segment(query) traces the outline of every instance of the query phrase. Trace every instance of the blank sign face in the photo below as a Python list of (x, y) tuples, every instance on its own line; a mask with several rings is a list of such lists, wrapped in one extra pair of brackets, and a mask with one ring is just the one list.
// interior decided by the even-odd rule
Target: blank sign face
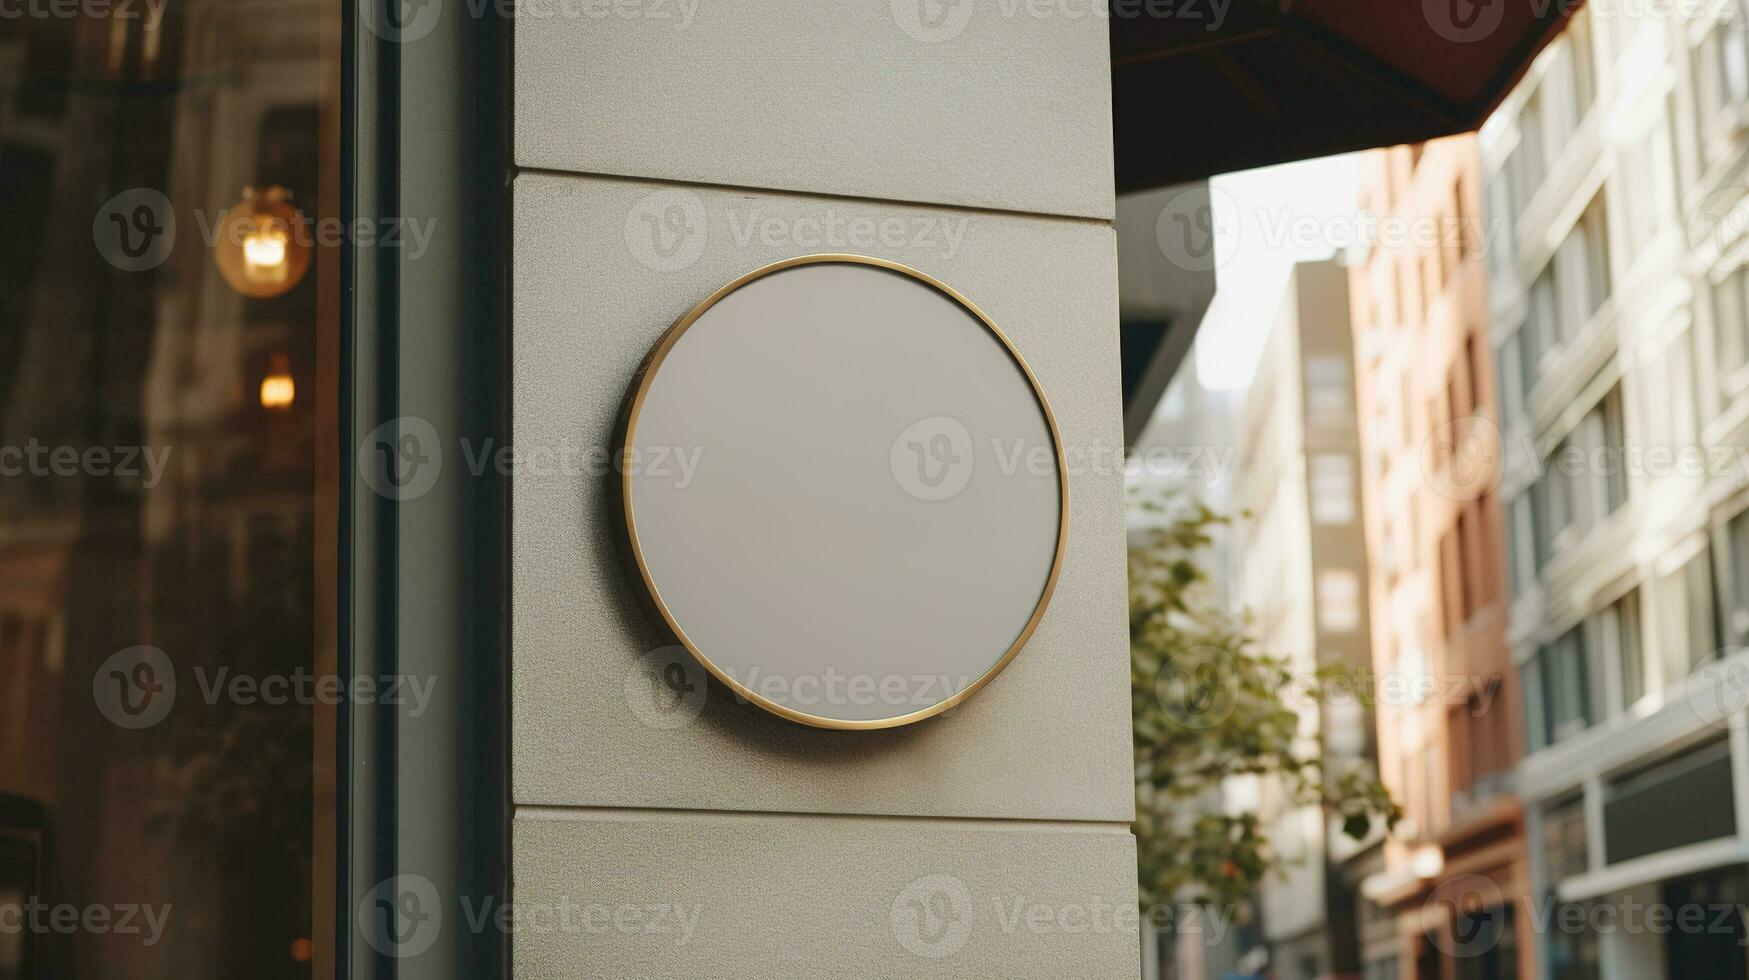
[(1020, 650), (1042, 616), (1060, 563), (1067, 521), (1061, 447), (1049, 410), (1031, 373), (993, 324), (946, 286), (898, 265), (850, 256), (809, 256), (757, 270), (720, 290), (665, 334), (638, 380), (626, 420), (620, 478), (628, 542), (648, 596), (674, 636), (737, 696), (798, 722), (833, 728), (881, 728), (920, 720), (954, 705), (986, 683)]

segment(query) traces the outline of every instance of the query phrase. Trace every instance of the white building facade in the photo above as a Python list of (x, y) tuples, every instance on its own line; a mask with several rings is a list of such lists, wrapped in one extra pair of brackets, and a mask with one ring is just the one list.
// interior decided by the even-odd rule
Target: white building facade
[(1581, 17), (1540, 59), (1480, 135), (1489, 204), (1488, 268), (1504, 465), (1502, 482), (1511, 594), (1508, 641), (1522, 682), (1526, 754), (1518, 774), (1532, 857), (1532, 913), (1545, 976), (1556, 978), (1744, 977), (1746, 928), (1731, 904), (1749, 896), (1749, 740), (1743, 726), (1746, 665), (1738, 646), (1749, 636), (1749, 475), (1746, 470), (1745, 277), (1739, 241), (1749, 74), (1745, 10), (1716, 3), (1697, 15), (1602, 6)]

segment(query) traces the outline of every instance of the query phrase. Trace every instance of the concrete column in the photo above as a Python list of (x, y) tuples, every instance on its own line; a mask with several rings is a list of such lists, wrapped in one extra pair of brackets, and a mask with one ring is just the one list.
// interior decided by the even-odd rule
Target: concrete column
[[(512, 941), (516, 976), (1135, 976), (1138, 970), (1121, 473), (1094, 463), (1070, 466), (1070, 541), (1053, 601), (1027, 648), (993, 683), (955, 710), (911, 727), (881, 732), (818, 731), (776, 720), (711, 685), (667, 702), (649, 697), (646, 671), (669, 662), (615, 551), (606, 479), (518, 466), (511, 487), (513, 896), (522, 917)], [(1037, 375), (1070, 449), (1112, 454), (1121, 446), (1107, 22), (1078, 5), (922, 0), (864, 3), (669, 1), (525, 12), (515, 28), (512, 429), (518, 452), (606, 446), (637, 364), (666, 327), (726, 281), (774, 260), (815, 252), (855, 252), (900, 261), (947, 282), (979, 305), (1011, 339)]]

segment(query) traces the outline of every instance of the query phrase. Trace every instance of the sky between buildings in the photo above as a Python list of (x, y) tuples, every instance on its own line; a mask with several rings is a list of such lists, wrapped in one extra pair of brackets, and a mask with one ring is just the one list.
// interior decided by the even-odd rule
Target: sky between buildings
[(1249, 385), (1294, 263), (1330, 258), (1359, 226), (1358, 154), (1345, 154), (1218, 176), (1211, 180), (1216, 220), (1217, 291), (1197, 334), (1196, 362), (1201, 383), (1213, 389), (1242, 389)]

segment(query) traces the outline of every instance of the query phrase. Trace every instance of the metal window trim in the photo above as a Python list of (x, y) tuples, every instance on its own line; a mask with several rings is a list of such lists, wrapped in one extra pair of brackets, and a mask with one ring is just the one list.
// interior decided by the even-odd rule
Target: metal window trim
[[(421, 255), (376, 236), (349, 242), (342, 259), (342, 351), (338, 445), (341, 481), (337, 640), (342, 677), (408, 677), (433, 684), (426, 709), (415, 716), (412, 705), (344, 703), (337, 716), (336, 975), (349, 978), (508, 976), (508, 943), (494, 930), (469, 930), (460, 904), (505, 901), (508, 844), (505, 479), (493, 472), (469, 473), (460, 446), (505, 439), (506, 285), (508, 31), (493, 7), (474, 17), (468, 4), (434, 5), (440, 17), (429, 33), (390, 41), (369, 25), (401, 23), (427, 9), (402, 0), (344, 0), (342, 64), (342, 216), (348, 229), (365, 220), (381, 230), (402, 219), (431, 221), (431, 245)], [(359, 909), (380, 883), (400, 875), (419, 875), (435, 885), (444, 921), (429, 949), (404, 956), (374, 948), (361, 929)], [(439, 436), (437, 478), (428, 491), (397, 500), (371, 489), (367, 440), (410, 435), (411, 420), (425, 420)]]

